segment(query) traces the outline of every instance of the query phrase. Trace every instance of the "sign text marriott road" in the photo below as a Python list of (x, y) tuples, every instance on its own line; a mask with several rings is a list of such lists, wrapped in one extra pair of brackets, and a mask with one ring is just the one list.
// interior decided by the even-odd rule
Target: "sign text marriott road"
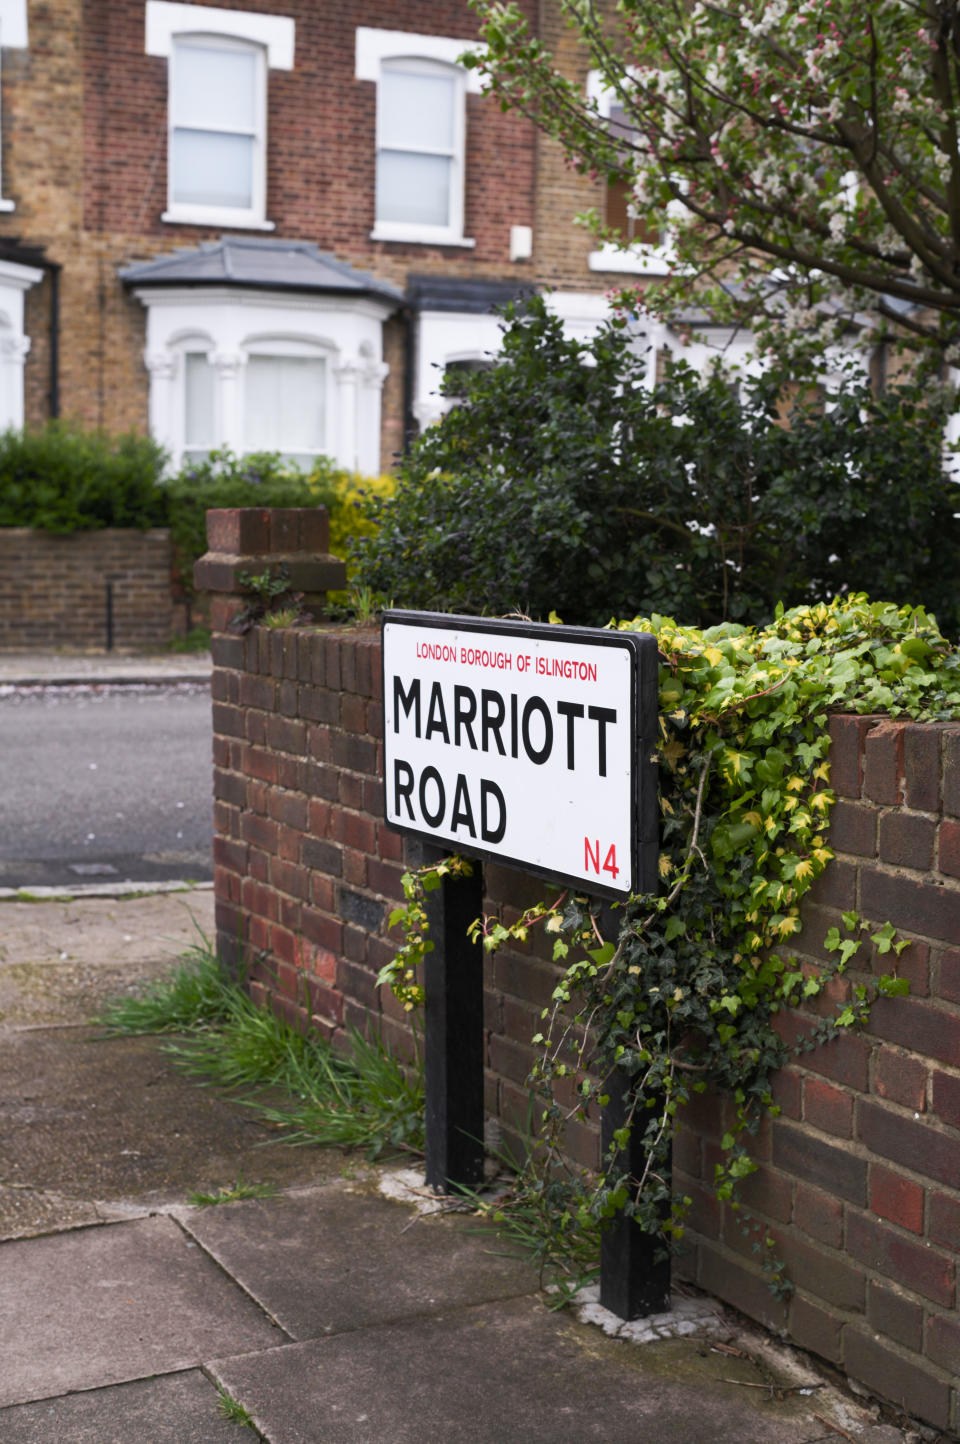
[(383, 621), (385, 814), (388, 822), (400, 830), (465, 853), (518, 865), (592, 893), (618, 897), (656, 889), (657, 821), (655, 747), (658, 649), (652, 635), (388, 610)]

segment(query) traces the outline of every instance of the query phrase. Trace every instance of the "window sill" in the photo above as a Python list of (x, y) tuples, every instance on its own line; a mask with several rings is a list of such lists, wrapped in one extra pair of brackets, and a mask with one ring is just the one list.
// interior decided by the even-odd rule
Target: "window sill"
[(165, 223), (205, 226), (224, 226), (234, 230), (244, 230), (271, 231), (275, 230), (275, 223), (242, 216), (225, 209), (209, 208), (184, 208), (173, 207), (161, 214), (161, 221)]
[(0, 212), (11, 212), (15, 210), (15, 202), (12, 200), (0, 198)]
[(624, 251), (611, 247), (605, 247), (589, 254), (588, 265), (590, 270), (596, 272), (612, 272), (654, 276), (667, 274), (673, 263), (673, 257), (663, 250), (651, 247), (639, 247), (633, 250)]
[(409, 243), (474, 249), (477, 241), (454, 235), (446, 230), (386, 223), (375, 224), (369, 238), (374, 241)]

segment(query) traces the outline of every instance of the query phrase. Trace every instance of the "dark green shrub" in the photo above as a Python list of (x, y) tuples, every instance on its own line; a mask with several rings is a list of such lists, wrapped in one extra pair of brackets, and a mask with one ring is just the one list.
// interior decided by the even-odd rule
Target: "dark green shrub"
[(321, 459), (309, 475), (289, 470), (282, 457), (273, 453), (260, 453), (237, 457), (227, 449), (211, 451), (204, 460), (187, 462), (178, 473), (164, 484), (169, 521), (178, 571), (184, 588), (192, 595), (193, 564), (206, 550), (206, 512), (208, 508), (249, 507), (301, 507), (333, 504), (336, 473), (333, 463)]
[(791, 605), (860, 590), (933, 609), (945, 630), (956, 633), (960, 612), (956, 572), (960, 495), (943, 471), (941, 442), (947, 402), (901, 385), (876, 398), (862, 379), (846, 380), (828, 405), (795, 406), (784, 426), (785, 376), (775, 372), (734, 383), (720, 370), (702, 375), (677, 362), (652, 390), (643, 385), (646, 363), (624, 326), (610, 325), (587, 343), (569, 339), (539, 297), (507, 311), (503, 351), (491, 369), (457, 381), (464, 403), (423, 434), (403, 464), (395, 496), (370, 504), (378, 532), (356, 543), (354, 580), (397, 605), (498, 615), (517, 608), (539, 618), (555, 609), (567, 623), (605, 624), (612, 616), (666, 614), (707, 625), (725, 620), (758, 621), (771, 616), (778, 600)]
[(166, 523), (165, 500), (157, 485), (164, 461), (163, 450), (152, 440), (130, 434), (112, 437), (62, 421), (54, 421), (35, 431), (10, 429), (0, 434), (0, 526), (31, 527), (57, 533), (113, 527), (145, 529)]

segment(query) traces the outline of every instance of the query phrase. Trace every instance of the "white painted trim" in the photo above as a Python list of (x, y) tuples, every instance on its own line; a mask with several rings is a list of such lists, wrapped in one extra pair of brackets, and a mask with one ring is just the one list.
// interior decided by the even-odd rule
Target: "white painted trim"
[(275, 222), (246, 217), (244, 213), (228, 209), (219, 209), (214, 207), (179, 205), (172, 205), (160, 215), (163, 223), (197, 225), (226, 226), (233, 230), (252, 230), (269, 232), (275, 230)]
[(547, 307), (560, 317), (565, 325), (589, 325), (597, 327), (609, 320), (613, 313), (609, 298), (605, 292), (579, 292), (558, 290), (546, 294), (544, 298)]
[(23, 427), (24, 421), (24, 364), (30, 349), (30, 338), (24, 334), (24, 296), (27, 289), (43, 280), (43, 269), (9, 261), (0, 261), (0, 429)]
[(636, 243), (629, 249), (624, 250), (609, 244), (589, 253), (588, 266), (592, 272), (623, 273), (641, 275), (658, 276), (668, 274), (672, 264), (672, 254), (662, 248)]
[(146, 53), (167, 58), (171, 55), (174, 36), (181, 34), (200, 34), (225, 35), (259, 44), (265, 47), (269, 68), (292, 71), (294, 65), (295, 21), (288, 17), (195, 4), (174, 3), (170, 0), (146, 0)]
[[(475, 37), (458, 39), (393, 30), (358, 27), (356, 31), (355, 79), (379, 82), (381, 63), (390, 59), (411, 58), (430, 59), (450, 65), (458, 65), (459, 57), (466, 51), (478, 52), (481, 48)], [(461, 67), (467, 92), (478, 94), (485, 88), (482, 77), (477, 70), (467, 70)]]
[(370, 240), (379, 241), (416, 243), (471, 248), (476, 247), (476, 240), (464, 237), (449, 227), (440, 227), (420, 226), (406, 223), (377, 221), (369, 236)]
[(27, 0), (0, 0), (0, 44), (4, 48), (13, 48), (22, 49), (28, 46)]
[[(0, 46), (6, 40), (6, 22), (4, 14), (4, 0), (0, 0)], [(0, 212), (11, 212), (16, 208), (13, 199), (0, 199)], [(2, 126), (0, 126), (0, 155), (2, 155)], [(0, 161), (0, 177), (2, 177), (2, 161)], [(2, 85), (0, 85), (0, 96), (2, 96)]]
[(18, 263), (0, 260), (0, 285), (12, 286), (24, 292), (32, 286), (43, 280), (45, 274), (43, 270)]
[[(213, 281), (203, 285), (164, 286), (158, 287), (146, 286), (135, 288), (133, 294), (149, 310), (153, 308), (188, 307), (198, 311), (202, 302), (243, 309), (278, 308), (298, 312), (313, 312), (354, 313), (382, 322), (395, 313), (402, 302), (381, 301), (369, 296), (356, 297), (351, 294), (271, 290)], [(195, 321), (184, 334), (190, 336), (199, 335), (204, 328)]]

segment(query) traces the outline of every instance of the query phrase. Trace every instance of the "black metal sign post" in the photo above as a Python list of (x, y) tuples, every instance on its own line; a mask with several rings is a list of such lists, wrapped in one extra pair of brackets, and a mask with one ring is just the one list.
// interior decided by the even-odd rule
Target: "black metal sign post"
[[(426, 1162), (426, 1184), (441, 1194), (456, 1191), (458, 1186), (477, 1187), (483, 1179), (484, 1071), (483, 989), (482, 944), (472, 942), (466, 930), (483, 910), (482, 866), (477, 862), (470, 877), (443, 876), (439, 886), (425, 896), (429, 935), (434, 947), (424, 960), (425, 1015), (424, 1042)], [(427, 844), (422, 845), (423, 863), (439, 862), (449, 851)], [(409, 856), (417, 844), (408, 844)]]
[[(489, 858), (601, 897), (620, 899), (657, 888), (658, 814), (655, 749), (657, 722), (657, 647), (653, 636), (390, 610), (383, 622), (384, 780), (386, 822), (412, 840), (407, 861), (433, 862), (453, 850), (478, 860), (470, 879), (447, 877), (425, 897), (432, 949), (425, 958), (426, 1183), (441, 1192), (481, 1182), (483, 1167), (483, 1036), (482, 947), (470, 941), (466, 928), (482, 913), (483, 887), (479, 860)], [(600, 1302), (628, 1320), (668, 1308), (669, 1264), (656, 1261), (657, 1242), (622, 1215), (603, 1236)], [(602, 1126), (605, 1151), (624, 1122), (627, 1080), (610, 1079)], [(639, 1177), (644, 1163), (638, 1126), (624, 1170)]]
[[(607, 1222), (601, 1237), (600, 1303), (623, 1320), (632, 1320), (670, 1309), (671, 1268), (664, 1242), (644, 1231), (633, 1218), (621, 1212)], [(639, 796), (639, 832), (648, 842), (642, 853), (636, 892), (652, 893), (658, 890), (659, 810), (656, 755), (658, 735), (658, 699), (656, 670), (639, 697), (636, 720), (637, 764), (643, 780)], [(604, 1160), (609, 1160), (617, 1132), (628, 1124), (627, 1096), (634, 1081), (616, 1069), (605, 1081), (604, 1088), (609, 1100), (601, 1114), (601, 1147)], [(642, 1142), (649, 1111), (643, 1109), (634, 1114), (627, 1147), (613, 1156), (612, 1169), (638, 1181), (642, 1176), (648, 1159)], [(600, 927), (605, 938), (616, 942), (619, 932), (618, 915), (607, 905), (601, 909)], [(664, 1175), (669, 1186), (671, 1175), (669, 1154)], [(654, 1106), (663, 1106), (659, 1097)]]
[[(601, 1264), (600, 1303), (621, 1319), (631, 1320), (670, 1309), (671, 1268), (664, 1242), (644, 1231), (632, 1218), (621, 1212), (607, 1223), (601, 1237)], [(601, 1140), (605, 1160), (614, 1143), (616, 1131), (626, 1125), (628, 1117), (626, 1099), (631, 1081), (622, 1073), (609, 1076), (605, 1085), (609, 1101), (602, 1113)], [(613, 1171), (627, 1173), (631, 1179), (640, 1179), (647, 1162), (642, 1139), (647, 1117), (645, 1109), (634, 1117), (627, 1147), (615, 1156)]]

